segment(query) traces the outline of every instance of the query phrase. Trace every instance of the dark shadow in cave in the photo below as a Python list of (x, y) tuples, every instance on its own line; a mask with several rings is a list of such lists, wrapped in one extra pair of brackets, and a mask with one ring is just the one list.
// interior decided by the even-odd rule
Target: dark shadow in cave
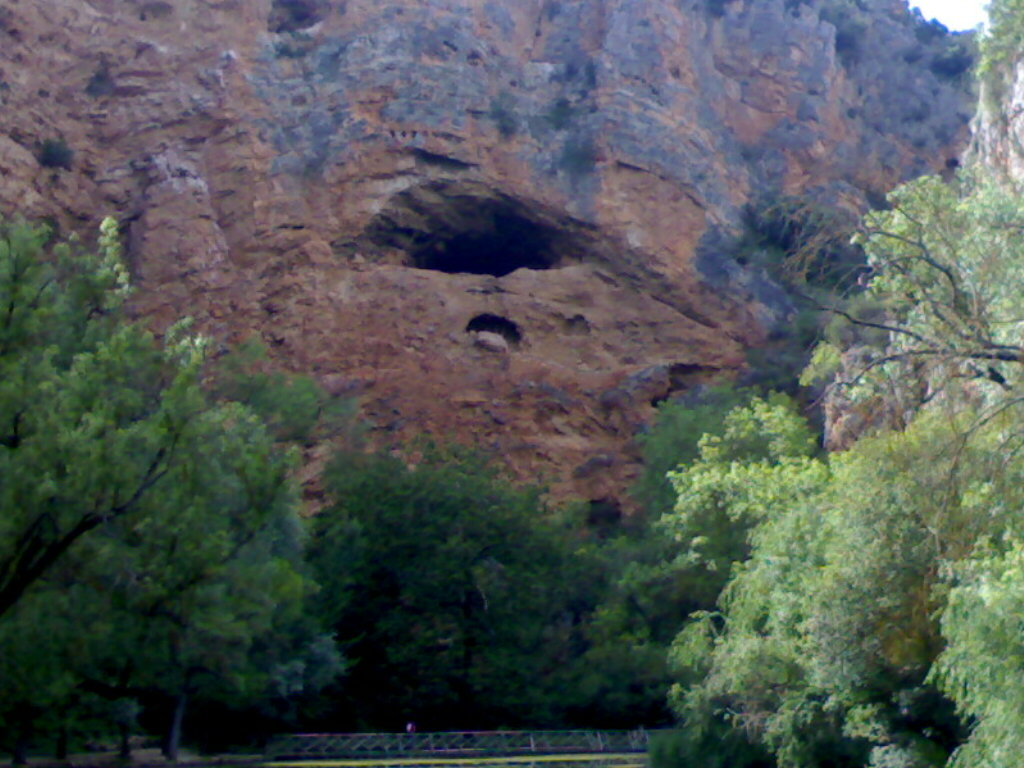
[(469, 274), (502, 277), (518, 269), (544, 270), (555, 269), (620, 254), (622, 249), (600, 235), (594, 226), (536, 203), (518, 199), (476, 182), (438, 180), (417, 185), (396, 193), (368, 224), (361, 237), (366, 247), (355, 244), (357, 252), (394, 263), (396, 257), (405, 266), (451, 274)]
[(466, 333), (484, 331), (499, 334), (511, 345), (518, 345), (522, 340), (522, 333), (518, 325), (514, 322), (501, 316), (488, 313), (484, 313), (475, 316), (468, 322), (465, 329)]
[(299, 31), (313, 26), (323, 19), (326, 3), (322, 0), (273, 0), (271, 11), (268, 21), (268, 30), (274, 33), (286, 33)]
[(545, 227), (510, 210), (500, 210), (492, 203), (486, 205), (470, 229), (437, 238), (413, 251), (411, 255), (415, 267), (449, 273), (469, 273), (501, 277), (521, 268), (540, 270), (553, 268), (558, 260), (551, 248), (552, 233)]

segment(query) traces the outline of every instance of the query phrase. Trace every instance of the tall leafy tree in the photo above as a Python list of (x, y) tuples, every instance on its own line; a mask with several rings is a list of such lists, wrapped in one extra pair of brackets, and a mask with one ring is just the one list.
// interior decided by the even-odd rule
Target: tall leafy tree
[[(891, 209), (869, 213), (857, 238), (867, 254), (870, 273), (865, 276), (865, 297), (849, 305), (830, 307), (836, 317), (831, 342), (820, 344), (804, 381), (839, 373), (830, 390), (854, 406), (872, 397), (883, 397), (905, 412), (939, 397), (952, 387), (954, 398), (965, 383), (993, 404), (1020, 382), (1024, 359), (1017, 287), (1024, 273), (1024, 247), (1018, 234), (1024, 223), (1024, 197), (1013, 185), (966, 173), (956, 184), (947, 184), (935, 177), (925, 177), (900, 187), (890, 195)], [(842, 333), (848, 327), (874, 332), (874, 344), (866, 345), (860, 336)]]
[[(696, 737), (717, 732), (723, 724), (733, 733), (768, 748), (784, 766), (941, 764), (959, 734), (952, 708), (925, 679), (941, 645), (935, 612), (941, 607), (940, 572), (946, 557), (969, 548), (978, 531), (968, 523), (977, 512), (977, 497), (968, 490), (990, 470), (982, 450), (970, 476), (961, 473), (954, 482), (953, 463), (964, 459), (942, 439), (952, 434), (948, 419), (922, 420), (910, 432), (866, 440), (826, 464), (818, 459), (789, 461), (786, 473), (760, 462), (719, 467), (717, 483), (731, 489), (738, 471), (745, 479), (742, 490), (726, 499), (727, 508), (746, 515), (753, 500), (758, 522), (749, 532), (750, 558), (734, 566), (733, 575), (720, 600), (720, 612), (697, 614), (678, 639), (674, 657), (684, 683), (676, 693), (678, 707)], [(998, 530), (1002, 521), (990, 518), (991, 530)], [(696, 469), (708, 479), (709, 467)]]
[(183, 324), (169, 330), (161, 342), (123, 315), (129, 284), (120, 257), (114, 221), (106, 220), (96, 250), (74, 243), (49, 245), (46, 233), (19, 222), (0, 226), (0, 652), (9, 673), (0, 677), (0, 727), (24, 743), (33, 725), (43, 726), (48, 712), (69, 710), (88, 693), (107, 698), (127, 728), (137, 698), (157, 692), (176, 700), (167, 740), (169, 756), (176, 757), (185, 703), (195, 693), (238, 702), (244, 694), (295, 693), (302, 680), (337, 672), (337, 653), (315, 651), (323, 644), (299, 615), (312, 583), (301, 573), (302, 529), (289, 476), (294, 463), (252, 411), (239, 403), (212, 401), (202, 386), (206, 340), (188, 334)]
[(81, 537), (105, 523), (136, 510), (184, 452), (189, 427), (206, 406), (197, 384), (203, 345), (180, 335), (162, 350), (142, 328), (123, 322), (122, 310), (129, 288), (116, 241), (116, 224), (106, 220), (99, 248), (94, 251), (62, 244), (45, 251), (46, 232), (17, 223), (0, 227), (0, 444), (0, 510), (0, 616), (10, 610), (26, 592)]
[[(1014, 699), (996, 680), (996, 655), (1004, 654), (998, 674), (1014, 678), (1015, 532), (1022, 518), (1022, 420), (1019, 285), (1024, 263), (1018, 233), (1024, 222), (1023, 197), (1015, 187), (967, 178), (952, 186), (925, 178), (894, 192), (891, 209), (869, 215), (861, 237), (872, 271), (860, 297), (833, 313), (855, 333), (833, 332), (832, 343), (820, 346), (813, 365), (838, 377), (830, 387), (846, 409), (892, 407), (901, 413), (894, 429), (863, 435), (850, 449), (825, 459), (802, 456), (782, 434), (795, 434), (781, 422), (739, 413), (749, 429), (707, 437), (701, 458), (674, 475), (680, 505), (665, 523), (679, 532), (683, 551), (730, 570), (717, 610), (695, 614), (679, 637), (673, 655), (681, 682), (673, 695), (694, 755), (719, 740), (734, 745), (735, 764), (759, 765), (767, 753), (782, 766), (938, 766), (953, 758), (962, 766), (996, 765), (1015, 748)], [(966, 733), (952, 706), (977, 720), (973, 736), (958, 750)], [(764, 446), (784, 446), (776, 458), (766, 462)]]
[(957, 768), (979, 768), (1014, 764), (1024, 749), (1024, 648), (1020, 627), (1024, 611), (1024, 547), (1015, 539), (1009, 547), (1002, 550), (986, 544), (971, 558), (957, 566), (957, 585), (950, 591), (949, 604), (942, 618), (942, 628), (948, 642), (934, 670), (934, 677), (957, 703), (961, 711), (976, 724), (969, 738), (957, 751), (951, 764)]
[(427, 448), (413, 469), (390, 456), (340, 456), (325, 473), (326, 485), (336, 501), (316, 518), (316, 535), (310, 553), (321, 588), (321, 610), (346, 646), (352, 665), (343, 695), (349, 706), (343, 726), (399, 727), (410, 718), (430, 727), (490, 727), (511, 723), (538, 723), (557, 715), (548, 709), (568, 655), (566, 636), (578, 619), (569, 600), (569, 550), (564, 532), (551, 522), (535, 491), (515, 489), (486, 466), (480, 457), (463, 450)]

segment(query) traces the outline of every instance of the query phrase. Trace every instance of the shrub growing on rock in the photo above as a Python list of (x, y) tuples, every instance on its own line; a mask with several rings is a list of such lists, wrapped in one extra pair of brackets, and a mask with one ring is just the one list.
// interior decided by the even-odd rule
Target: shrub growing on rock
[(37, 146), (37, 159), (41, 166), (47, 168), (71, 170), (74, 152), (62, 137), (55, 139), (46, 139)]

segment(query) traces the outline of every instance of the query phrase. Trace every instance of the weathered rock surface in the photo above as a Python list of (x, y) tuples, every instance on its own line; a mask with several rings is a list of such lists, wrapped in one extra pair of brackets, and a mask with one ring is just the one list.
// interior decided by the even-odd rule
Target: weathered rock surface
[[(396, 445), (424, 433), (476, 442), (500, 452), (523, 478), (550, 480), (557, 493), (603, 501), (617, 498), (637, 467), (632, 438), (659, 401), (699, 381), (743, 366), (744, 349), (785, 331), (791, 308), (782, 290), (732, 259), (745, 205), (792, 193), (853, 209), (912, 175), (943, 168), (961, 149), (971, 108), (948, 37), (907, 12), (905, 0), (677, 0), (175, 0), (6, 0), (0, 15), (0, 208), (87, 230), (108, 212), (122, 220), (138, 292), (137, 310), (159, 325), (189, 313), (220, 339), (261, 335), (282, 365), (314, 373), (339, 394), (358, 394), (379, 445)], [(44, 143), (74, 151), (64, 164), (44, 156)]]
[(1017, 182), (1024, 182), (1024, 103), (1024, 60), (1001, 64), (982, 81), (979, 109), (973, 125), (973, 136), (970, 154), (986, 168), (1001, 174)]

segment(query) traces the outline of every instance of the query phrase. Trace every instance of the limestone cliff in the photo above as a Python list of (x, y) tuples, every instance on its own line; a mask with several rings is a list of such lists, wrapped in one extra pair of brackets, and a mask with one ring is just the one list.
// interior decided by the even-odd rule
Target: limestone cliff
[(981, 96), (978, 111), (973, 124), (973, 138), (970, 152), (972, 159), (988, 170), (1001, 174), (1018, 182), (1024, 181), (1024, 58), (1019, 54), (1012, 59), (999, 62), (981, 81)]
[(785, 332), (791, 308), (786, 295), (761, 272), (733, 260), (746, 205), (793, 193), (856, 211), (903, 179), (947, 166), (961, 151), (972, 106), (963, 75), (970, 45), (909, 13), (904, 0), (300, 0), (3, 0), (0, 14), (0, 210), (53, 218), (67, 228), (90, 228), (107, 212), (121, 217), (138, 292), (137, 309), (159, 325), (191, 313), (207, 332), (227, 341), (257, 333), (285, 367), (313, 373), (338, 395), (357, 395), (379, 445), (397, 445), (424, 433), (476, 442), (501, 454), (523, 478), (550, 480), (557, 492), (595, 500), (619, 498), (636, 467), (632, 439), (657, 402), (720, 372), (740, 369), (745, 349)]

